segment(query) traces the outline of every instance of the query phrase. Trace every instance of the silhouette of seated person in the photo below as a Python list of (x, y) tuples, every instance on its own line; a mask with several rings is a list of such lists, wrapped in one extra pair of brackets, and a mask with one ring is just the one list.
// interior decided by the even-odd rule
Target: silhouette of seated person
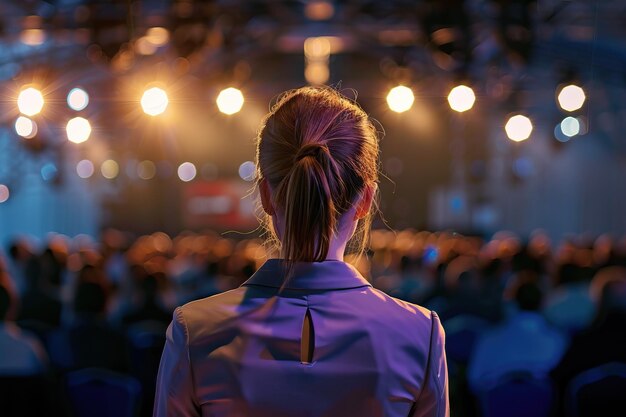
[(16, 294), (10, 286), (6, 279), (0, 278), (0, 376), (25, 376), (38, 375), (44, 373), (47, 368), (47, 356), (44, 349), (38, 340), (27, 332), (22, 331), (12, 320), (17, 302), (17, 298)]
[(515, 307), (502, 324), (483, 334), (477, 344), (469, 361), (468, 370), (468, 382), (473, 392), (479, 392), (486, 387), (494, 385), (503, 376), (512, 372), (531, 373), (537, 376), (543, 376), (547, 377), (549, 372), (560, 360), (567, 345), (567, 339), (561, 332), (551, 326), (539, 312), (542, 301), (542, 293), (536, 281), (536, 277), (518, 275), (511, 287), (512, 297), (515, 301)]
[(108, 323), (106, 317), (108, 297), (108, 290), (105, 279), (93, 279), (104, 274), (100, 270), (92, 266), (85, 266), (79, 273), (77, 285), (73, 301), (73, 316), (70, 323), (54, 333), (50, 339), (49, 346), (51, 357), (56, 367), (64, 371), (92, 367), (104, 368), (123, 373), (129, 370), (129, 353), (128, 342), (124, 334)]
[[(560, 362), (554, 369), (551, 374), (560, 395), (560, 404), (563, 408), (564, 393), (570, 381), (580, 373), (591, 368), (611, 362), (619, 362), (626, 363), (626, 267), (612, 266), (599, 270), (594, 277), (590, 287), (591, 298), (597, 303), (597, 310), (594, 320), (589, 328), (574, 336), (569, 347)], [(564, 411), (560, 408), (559, 415)]]
[(63, 305), (59, 298), (59, 287), (61, 279), (62, 267), (56, 259), (54, 254), (50, 249), (46, 249), (42, 255), (32, 257), (27, 261), (25, 269), (25, 275), (27, 283), (26, 289), (22, 299), (18, 322), (22, 323), (31, 327), (32, 323), (38, 323), (48, 328), (57, 328), (60, 324)]
[(138, 291), (138, 296), (136, 300), (136, 305), (130, 307), (127, 312), (123, 315), (122, 320), (123, 325), (127, 326), (135, 323), (147, 321), (152, 321), (161, 323), (166, 327), (171, 320), (172, 312), (162, 306), (159, 295), (159, 286), (167, 279), (163, 273), (156, 272), (137, 278), (135, 284)]

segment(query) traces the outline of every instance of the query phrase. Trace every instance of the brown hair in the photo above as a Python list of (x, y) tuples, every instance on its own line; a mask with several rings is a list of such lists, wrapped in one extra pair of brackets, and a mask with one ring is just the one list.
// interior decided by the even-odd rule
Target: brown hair
[[(272, 191), (272, 203), (276, 209), (284, 211), (285, 222), (281, 242), (283, 255), (290, 271), (296, 262), (311, 262), (324, 260), (328, 252), (331, 238), (336, 229), (339, 218), (350, 209), (366, 186), (372, 186), (378, 181), (378, 155), (379, 151), (377, 131), (368, 116), (358, 105), (335, 90), (327, 87), (303, 87), (284, 94), (273, 107), (262, 123), (257, 142), (257, 186), (265, 178)], [(365, 248), (372, 212), (360, 220), (352, 243), (357, 242), (357, 249), (361, 251)], [(266, 227), (272, 224), (266, 216)]]

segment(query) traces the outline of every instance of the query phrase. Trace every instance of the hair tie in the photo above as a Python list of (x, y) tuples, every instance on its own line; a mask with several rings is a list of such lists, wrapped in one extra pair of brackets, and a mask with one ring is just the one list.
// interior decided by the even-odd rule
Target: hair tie
[(316, 160), (321, 153), (325, 153), (330, 154), (328, 146), (324, 144), (316, 143), (311, 144), (307, 144), (302, 147), (297, 154), (295, 158), (297, 162), (304, 158), (309, 156), (314, 157)]

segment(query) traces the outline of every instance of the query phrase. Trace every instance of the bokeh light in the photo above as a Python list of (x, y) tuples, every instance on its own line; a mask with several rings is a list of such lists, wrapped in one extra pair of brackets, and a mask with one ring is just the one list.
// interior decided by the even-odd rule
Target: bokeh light
[(178, 168), (177, 172), (179, 177), (181, 181), (188, 182), (195, 178), (197, 172), (196, 168), (194, 164), (189, 162), (183, 162)]
[(74, 88), (67, 94), (67, 101), (68, 105), (71, 109), (76, 111), (80, 111), (86, 108), (89, 103), (89, 97), (88, 93), (84, 90), (80, 88)]
[(90, 177), (94, 174), (95, 170), (94, 164), (89, 160), (82, 160), (77, 163), (76, 168), (77, 175), (81, 178), (85, 179)]
[(571, 137), (578, 135), (580, 132), (580, 124), (577, 118), (571, 117), (565, 117), (560, 124), (560, 128), (564, 135)]
[(240, 165), (238, 171), (239, 175), (243, 180), (248, 181), (253, 181), (255, 177), (256, 170), (256, 166), (254, 162), (250, 161), (246, 161)]
[(8, 187), (6, 185), (2, 184), (0, 184), (0, 203), (4, 203), (5, 202), (9, 199), (10, 195), (10, 191)]
[(117, 177), (119, 173), (119, 164), (114, 160), (109, 159), (104, 161), (101, 166), (101, 172), (103, 176), (104, 177), (108, 179), (113, 179)]
[(44, 99), (42, 93), (38, 90), (32, 87), (30, 87), (21, 91), (18, 96), (17, 103), (19, 111), (23, 114), (27, 116), (32, 116), (40, 113), (43, 107), (44, 103)]
[(44, 181), (52, 181), (56, 179), (58, 175), (58, 169), (56, 165), (52, 162), (47, 162), (49, 163), (44, 164), (41, 169), (40, 172), (41, 176)]
[(405, 112), (409, 110), (412, 106), (414, 101), (414, 95), (411, 89), (405, 86), (396, 86), (390, 90), (386, 98), (389, 108), (393, 111), (399, 113)]
[(30, 139), (36, 136), (38, 129), (37, 124), (32, 120), (24, 116), (19, 116), (15, 123), (15, 130), (18, 135), (27, 139)]
[(229, 115), (235, 114), (240, 111), (244, 103), (244, 99), (243, 95), (241, 91), (235, 88), (230, 87), (221, 91), (218, 96), (216, 100), (217, 105), (219, 110), (223, 113)]
[(576, 111), (582, 107), (586, 99), (585, 91), (581, 87), (574, 85), (568, 85), (561, 90), (558, 95), (557, 98), (559, 105), (563, 110), (570, 112)]
[(163, 113), (166, 109), (168, 107), (169, 101), (167, 94), (163, 89), (157, 87), (153, 87), (145, 91), (141, 99), (141, 104), (143, 111), (147, 114), (151, 116), (155, 116)]
[(146, 40), (151, 44), (158, 47), (165, 45), (169, 40), (169, 32), (166, 28), (162, 27), (152, 27), (147, 30), (145, 37)]
[(89, 139), (92, 129), (90, 124), (88, 120), (84, 118), (80, 117), (76, 117), (69, 120), (66, 126), (66, 129), (68, 140), (72, 142), (77, 144), (82, 143)]
[(137, 166), (137, 174), (141, 179), (148, 180), (154, 178), (156, 174), (156, 165), (151, 160), (145, 160), (140, 162)]
[(471, 109), (475, 102), (476, 98), (473, 89), (467, 86), (463, 85), (459, 85), (452, 89), (448, 96), (448, 100), (450, 107), (454, 110), (458, 112), (464, 112)]
[(528, 139), (533, 130), (533, 126), (531, 121), (528, 117), (521, 115), (515, 115), (508, 120), (505, 126), (505, 130), (507, 135), (509, 139), (513, 141), (518, 142)]

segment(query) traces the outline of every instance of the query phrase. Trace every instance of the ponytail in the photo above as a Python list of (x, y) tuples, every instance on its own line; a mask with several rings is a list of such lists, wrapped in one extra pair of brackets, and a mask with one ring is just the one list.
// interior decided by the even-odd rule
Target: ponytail
[[(257, 145), (257, 182), (266, 180), (272, 191), (272, 204), (284, 214), (284, 223), (280, 234), (281, 250), (287, 270), (287, 279), (292, 276), (296, 262), (320, 262), (327, 258), (332, 238), (337, 231), (339, 218), (351, 208), (366, 186), (373, 186), (378, 181), (378, 143), (377, 132), (365, 112), (357, 105), (332, 89), (324, 87), (306, 87), (286, 93), (266, 117), (259, 133)], [(363, 235), (359, 249), (363, 249), (371, 217), (367, 216), (357, 226), (357, 235)], [(267, 218), (265, 223), (272, 224)]]

